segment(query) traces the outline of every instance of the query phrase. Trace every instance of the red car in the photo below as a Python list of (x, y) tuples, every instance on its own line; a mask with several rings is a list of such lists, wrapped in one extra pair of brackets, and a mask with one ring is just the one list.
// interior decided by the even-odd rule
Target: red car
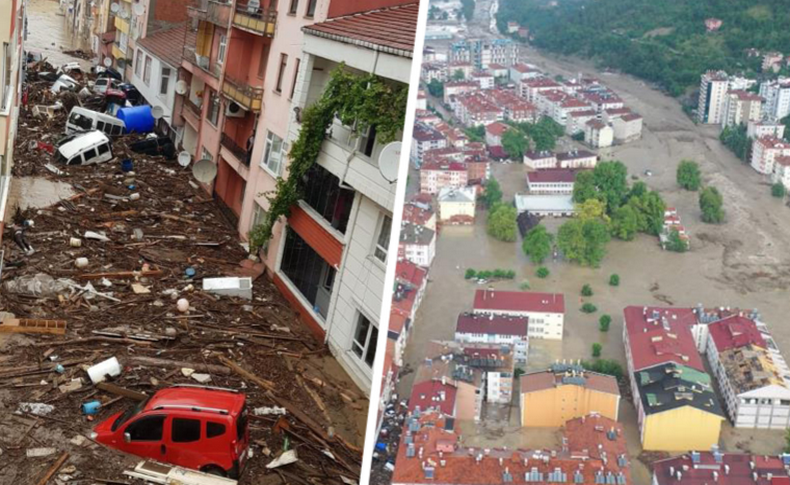
[(132, 454), (217, 475), (238, 478), (243, 468), (249, 444), (249, 433), (245, 394), (229, 389), (189, 385), (178, 385), (159, 391), (149, 398), (122, 412), (117, 413), (95, 427), (92, 436), (94, 440), (107, 446)]

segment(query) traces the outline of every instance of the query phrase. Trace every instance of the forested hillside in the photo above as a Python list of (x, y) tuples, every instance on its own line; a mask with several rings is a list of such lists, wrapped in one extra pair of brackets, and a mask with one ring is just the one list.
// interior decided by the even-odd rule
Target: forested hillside
[[(592, 58), (605, 67), (615, 68), (653, 82), (675, 96), (698, 84), (700, 74), (707, 69), (752, 72), (760, 71), (760, 58), (747, 58), (746, 50), (753, 47), (763, 52), (773, 50), (790, 55), (790, 2), (783, 0), (501, 0), (497, 21), (502, 32), (507, 21), (514, 21), (529, 28), (535, 46), (564, 54)], [(717, 32), (707, 33), (704, 20), (711, 17), (721, 19), (724, 23)]]

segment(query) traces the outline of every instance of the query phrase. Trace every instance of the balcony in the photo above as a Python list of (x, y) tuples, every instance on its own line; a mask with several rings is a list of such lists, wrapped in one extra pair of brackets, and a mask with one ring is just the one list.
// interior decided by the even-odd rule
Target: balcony
[(184, 97), (183, 104), (182, 113), (181, 111), (182, 116), (196, 131), (199, 130), (202, 116), (201, 112), (201, 108), (194, 104), (188, 97)]
[(126, 34), (129, 34), (130, 28), (130, 26), (129, 21), (122, 18), (118, 16), (116, 16), (114, 21), (114, 25), (116, 29)]
[(222, 89), (225, 95), (249, 111), (256, 112), (260, 112), (262, 103), (263, 88), (251, 86), (247, 84), (234, 79), (227, 74)]
[(277, 14), (276, 10), (272, 9), (268, 9), (245, 3), (237, 3), (233, 19), (234, 26), (254, 34), (270, 37), (273, 37), (274, 33)]
[(183, 59), (195, 65), (215, 78), (219, 78), (221, 70), (221, 65), (215, 62), (213, 64), (208, 57), (197, 55), (195, 46), (190, 46), (188, 45), (183, 47)]
[(207, 20), (221, 27), (226, 27), (230, 24), (231, 10), (231, 1), (215, 0), (209, 0), (208, 5)]
[(250, 163), (250, 153), (246, 149), (241, 147), (226, 133), (221, 133), (221, 146), (225, 148), (229, 151), (245, 166), (249, 167)]

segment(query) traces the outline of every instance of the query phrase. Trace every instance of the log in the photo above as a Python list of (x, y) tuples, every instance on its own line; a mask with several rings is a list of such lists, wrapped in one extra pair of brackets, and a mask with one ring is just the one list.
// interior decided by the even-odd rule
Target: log
[(198, 221), (193, 220), (182, 217), (164, 213), (160, 213), (159, 216), (163, 218), (175, 221), (186, 223), (191, 225), (195, 225), (199, 224)]
[(257, 384), (264, 389), (271, 390), (275, 389), (275, 384), (271, 381), (258, 377), (224, 356), (219, 356), (219, 360), (227, 367), (229, 371), (232, 370), (244, 379)]
[(228, 367), (219, 365), (206, 364), (194, 362), (175, 361), (171, 360), (137, 356), (125, 359), (126, 364), (131, 365), (137, 365), (180, 369), (181, 368), (190, 368), (200, 372), (204, 372), (225, 375), (230, 375), (231, 371)]
[(128, 389), (112, 384), (108, 382), (100, 382), (95, 386), (99, 389), (106, 392), (124, 397), (127, 397), (137, 401), (143, 401), (150, 396), (140, 392)]
[(111, 279), (128, 279), (133, 278), (136, 276), (150, 277), (155, 276), (162, 276), (165, 272), (161, 270), (148, 270), (146, 271), (127, 271), (119, 272), (97, 273), (90, 273), (79, 275), (78, 274), (77, 279), (84, 280), (95, 280), (104, 278)]
[(130, 345), (149, 346), (153, 343), (149, 341), (136, 340), (125, 338), (99, 337), (88, 337), (63, 341), (47, 342), (41, 342), (32, 344), (33, 347), (46, 347), (63, 346), (96, 342), (119, 344)]
[(49, 481), (57, 472), (62, 466), (68, 458), (70, 453), (64, 452), (54, 464), (50, 468), (47, 472), (37, 483), (37, 485), (46, 485)]

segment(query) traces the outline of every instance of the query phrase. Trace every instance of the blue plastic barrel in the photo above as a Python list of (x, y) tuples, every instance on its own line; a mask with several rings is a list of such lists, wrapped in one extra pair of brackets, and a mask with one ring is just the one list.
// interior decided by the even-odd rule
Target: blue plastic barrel
[(134, 107), (122, 108), (117, 111), (116, 117), (125, 123), (127, 133), (147, 133), (153, 131), (155, 122), (150, 106), (138, 106)]
[(83, 414), (90, 415), (94, 415), (98, 413), (101, 406), (100, 402), (96, 400), (88, 402), (82, 404), (82, 410)]
[(133, 170), (133, 160), (131, 159), (123, 159), (121, 162), (121, 170), (124, 172), (129, 172)]

